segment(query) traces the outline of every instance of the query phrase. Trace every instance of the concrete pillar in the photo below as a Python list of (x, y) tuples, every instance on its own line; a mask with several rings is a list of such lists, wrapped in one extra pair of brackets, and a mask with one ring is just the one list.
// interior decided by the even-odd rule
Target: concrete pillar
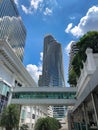
[(88, 68), (88, 70), (93, 71), (97, 70), (96, 69), (96, 67), (93, 55), (93, 50), (91, 48), (87, 48), (86, 52), (87, 56)]
[(97, 117), (98, 120), (98, 95), (95, 93), (93, 93), (95, 105)]
[(37, 117), (37, 106), (36, 105), (32, 107), (34, 108), (35, 119), (33, 129), (38, 118)]
[(86, 130), (88, 130), (88, 118), (87, 120), (88, 117), (87, 112), (86, 105), (87, 104), (83, 103), (83, 109), (84, 119), (86, 127)]
[(68, 110), (67, 118), (68, 120), (68, 130), (71, 130), (72, 128), (72, 124), (73, 122), (74, 124), (74, 120), (72, 123), (72, 116), (71, 117), (72, 111), (70, 110)]
[(8, 100), (7, 107), (11, 102), (12, 96), (13, 88), (12, 86), (10, 89)]
[(20, 114), (19, 123), (19, 130), (20, 130), (21, 123), (21, 119), (22, 111), (22, 107), (23, 106), (19, 105), (19, 116)]
[(93, 106), (95, 115), (97, 126), (98, 128), (98, 95), (97, 97), (96, 93), (91, 93), (91, 95)]
[(30, 125), (29, 126), (30, 130), (32, 130), (32, 106), (30, 106)]

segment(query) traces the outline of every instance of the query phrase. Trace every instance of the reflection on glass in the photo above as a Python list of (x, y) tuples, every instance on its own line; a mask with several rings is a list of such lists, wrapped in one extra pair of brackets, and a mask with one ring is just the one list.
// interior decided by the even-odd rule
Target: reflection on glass
[(13, 0), (2, 0), (0, 3), (0, 39), (6, 39), (9, 43), (10, 45), (13, 49), (16, 55), (22, 60), (23, 58), (24, 47), (25, 45), (26, 31), (21, 19), (21, 17), (20, 17), (15, 4)]
[(63, 93), (65, 92), (59, 93), (61, 92), (57, 93), (59, 92), (50, 92), (48, 93), (44, 92), (46, 93), (42, 92), (38, 93), (39, 92), (16, 92), (18, 93), (13, 93), (12, 98), (15, 99), (15, 98), (18, 99), (22, 99), (20, 98), (27, 99), (74, 99), (76, 94), (75, 92), (67, 92)]

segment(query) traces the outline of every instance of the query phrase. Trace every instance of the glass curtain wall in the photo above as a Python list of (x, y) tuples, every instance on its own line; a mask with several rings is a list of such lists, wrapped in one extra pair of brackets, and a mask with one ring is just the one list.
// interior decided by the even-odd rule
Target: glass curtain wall
[(1, 113), (3, 109), (7, 104), (10, 90), (10, 87), (2, 81), (0, 81), (0, 113)]
[(7, 40), (10, 45), (13, 49), (15, 53), (20, 59), (22, 62), (23, 58), (24, 47), (25, 45), (26, 31), (24, 25), (23, 25), (21, 17), (19, 15), (18, 11), (14, 2), (14, 0), (1, 0), (0, 3), (0, 39), (5, 40)]

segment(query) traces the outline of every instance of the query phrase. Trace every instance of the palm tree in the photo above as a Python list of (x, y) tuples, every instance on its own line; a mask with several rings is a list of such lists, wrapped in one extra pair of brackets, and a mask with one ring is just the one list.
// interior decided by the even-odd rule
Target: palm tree
[(2, 113), (0, 122), (0, 126), (5, 127), (6, 130), (12, 130), (14, 128), (18, 128), (19, 122), (19, 107), (15, 105), (12, 104), (10, 105), (4, 109)]

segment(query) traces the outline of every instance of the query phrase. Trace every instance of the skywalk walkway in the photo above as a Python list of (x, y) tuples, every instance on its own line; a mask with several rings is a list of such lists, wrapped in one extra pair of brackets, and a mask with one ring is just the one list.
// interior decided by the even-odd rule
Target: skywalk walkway
[(63, 105), (70, 106), (74, 105), (76, 101), (75, 97), (76, 93), (76, 88), (65, 87), (61, 88), (53, 87), (16, 87), (13, 92), (12, 95), (11, 103), (15, 104), (28, 105)]

